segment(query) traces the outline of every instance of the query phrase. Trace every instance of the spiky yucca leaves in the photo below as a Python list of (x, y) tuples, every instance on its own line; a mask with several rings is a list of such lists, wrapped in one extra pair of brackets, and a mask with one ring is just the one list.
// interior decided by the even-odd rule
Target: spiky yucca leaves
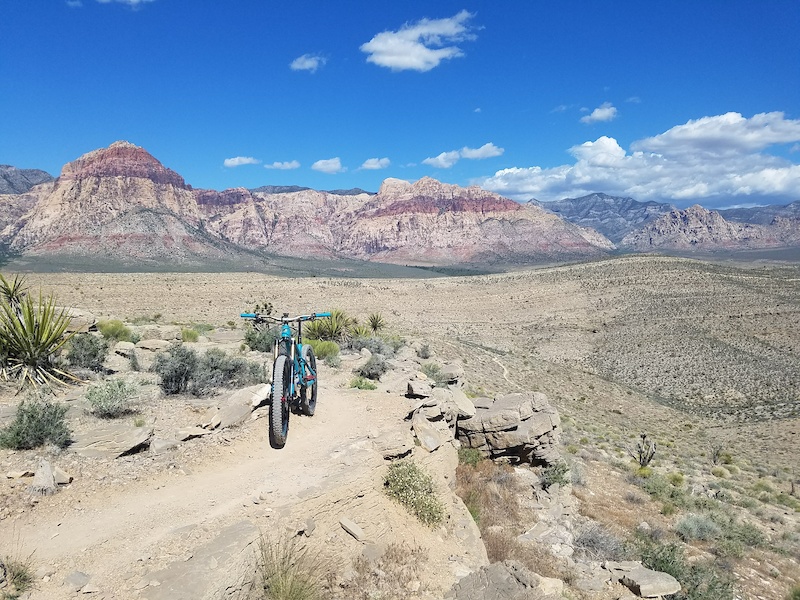
[(304, 328), (304, 336), (310, 339), (317, 339), (341, 342), (347, 342), (352, 336), (351, 329), (357, 325), (357, 319), (349, 316), (345, 311), (338, 309), (333, 309), (330, 317), (322, 318), (307, 324)]
[(384, 328), (386, 324), (384, 319), (380, 313), (371, 313), (368, 318), (368, 326), (372, 333), (376, 334), (380, 332)]
[(52, 382), (63, 383), (77, 378), (58, 368), (55, 359), (58, 353), (73, 335), (65, 333), (71, 320), (65, 309), (57, 310), (53, 296), (45, 298), (40, 294), (37, 302), (29, 295), (22, 296), (17, 305), (7, 302), (4, 298), (0, 299), (0, 353), (4, 359), (0, 374), (6, 379), (18, 379), (22, 385), (28, 383), (34, 386)]
[(22, 300), (26, 295), (24, 283), (24, 276), (15, 275), (13, 281), (10, 281), (0, 274), (0, 301), (4, 301), (12, 306), (17, 307), (19, 306)]

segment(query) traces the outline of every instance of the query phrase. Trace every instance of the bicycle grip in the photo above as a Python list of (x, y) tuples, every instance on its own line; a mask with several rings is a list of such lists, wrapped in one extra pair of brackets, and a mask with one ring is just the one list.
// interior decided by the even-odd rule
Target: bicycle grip
[(242, 318), (250, 319), (254, 319), (256, 318), (256, 314), (254, 313), (241, 313), (240, 316)]

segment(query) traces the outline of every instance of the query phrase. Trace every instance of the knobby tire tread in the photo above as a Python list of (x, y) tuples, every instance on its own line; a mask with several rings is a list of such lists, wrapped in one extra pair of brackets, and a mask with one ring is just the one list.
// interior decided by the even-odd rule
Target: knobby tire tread
[(273, 377), (272, 394), (269, 418), (270, 444), (275, 448), (281, 448), (285, 445), (288, 434), (288, 423), (290, 404), (288, 397), (285, 402), (281, 399), (288, 396), (291, 380), (291, 371), (288, 357), (280, 354), (275, 361), (273, 371)]

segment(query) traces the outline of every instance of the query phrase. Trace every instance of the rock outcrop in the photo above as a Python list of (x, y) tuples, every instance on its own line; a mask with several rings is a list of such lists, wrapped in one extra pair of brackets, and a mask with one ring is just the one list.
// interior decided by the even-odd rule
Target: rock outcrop
[(53, 176), (43, 170), (35, 169), (21, 169), (8, 165), (0, 165), (0, 194), (21, 194), (27, 192), (36, 185), (49, 182), (53, 180)]
[(518, 461), (551, 464), (557, 462), (559, 458), (557, 447), (560, 436), (560, 419), (558, 413), (544, 394), (536, 392), (506, 394), (491, 401), (475, 402), (476, 416), (458, 421), (458, 438), (464, 446), (477, 449), (490, 458), (508, 457)]
[(706, 209), (698, 204), (683, 210), (673, 210), (663, 215), (643, 228), (625, 236), (619, 245), (638, 251), (648, 251), (660, 249), (683, 250), (711, 250), (773, 248), (796, 245), (800, 240), (799, 220), (795, 218), (776, 217), (770, 225), (760, 225), (727, 221), (719, 212)]

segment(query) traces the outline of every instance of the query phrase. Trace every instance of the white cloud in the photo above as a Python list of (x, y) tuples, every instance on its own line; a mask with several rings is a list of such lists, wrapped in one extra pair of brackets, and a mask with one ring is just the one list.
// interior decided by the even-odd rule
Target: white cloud
[(259, 164), (261, 160), (251, 157), (236, 156), (238, 157), (226, 158), (223, 163), (225, 167), (231, 168), (250, 164)]
[(628, 103), (638, 104), (641, 103), (641, 98), (637, 96), (632, 96), (626, 99), (627, 104)]
[(290, 69), (297, 71), (308, 71), (312, 73), (326, 64), (327, 60), (325, 57), (319, 55), (305, 54), (293, 60), (290, 64)]
[(453, 151), (440, 153), (437, 157), (430, 157), (423, 160), (422, 163), (432, 166), (435, 168), (441, 168), (446, 169), (451, 167), (457, 163), (461, 156), (459, 151), (457, 150)]
[(368, 42), (361, 45), (360, 50), (368, 55), (367, 61), (380, 66), (389, 68), (394, 71), (411, 70), (426, 72), (438, 66), (443, 61), (464, 55), (461, 49), (454, 44), (463, 41), (476, 39), (467, 23), (474, 15), (465, 9), (452, 17), (441, 19), (422, 19), (417, 22), (403, 25), (398, 31), (385, 31), (376, 35)]
[(460, 152), (461, 157), (467, 159), (482, 159), (494, 157), (502, 155), (505, 149), (495, 146), (493, 143), (489, 142), (477, 149), (471, 149), (467, 147), (462, 148)]
[(674, 127), (662, 134), (636, 142), (632, 147), (636, 150), (642, 150), (654, 152), (701, 152), (722, 155), (733, 153), (759, 151), (773, 144), (797, 142), (800, 138), (800, 120), (785, 120), (783, 112), (760, 113), (748, 119), (735, 112), (730, 112), (723, 115), (691, 120), (685, 124)]
[(269, 164), (265, 164), (264, 168), (268, 169), (287, 170), (291, 170), (299, 168), (301, 166), (299, 162), (295, 160), (282, 162), (278, 161)]
[(538, 166), (506, 168), (476, 182), (486, 188), (515, 199), (526, 200), (532, 197), (546, 201), (598, 192), (629, 196), (639, 200), (671, 201), (680, 204), (701, 200), (711, 206), (753, 201), (792, 201), (800, 198), (800, 165), (763, 151), (771, 145), (800, 143), (800, 120), (786, 119), (782, 113), (759, 114), (747, 119), (736, 113), (706, 117), (673, 128), (662, 134), (635, 142), (628, 152), (613, 138), (604, 136), (573, 147), (569, 150), (575, 159), (574, 163), (548, 168)]
[(335, 157), (335, 158), (319, 160), (313, 163), (311, 167), (314, 170), (330, 174), (334, 174), (342, 172), (345, 170), (341, 165), (341, 161), (339, 157)]
[(66, 0), (66, 3), (68, 7), (73, 8), (79, 8), (83, 6), (83, 4), (82, 0)]
[(364, 170), (379, 170), (387, 168), (390, 164), (390, 159), (385, 157), (383, 158), (372, 158), (368, 159), (362, 164), (360, 168)]
[(424, 159), (422, 163), (438, 168), (449, 168), (456, 164), (460, 158), (477, 160), (499, 156), (504, 153), (504, 149), (496, 146), (492, 142), (488, 142), (479, 148), (475, 149), (464, 147), (460, 150), (455, 150), (441, 153), (437, 156)]
[(617, 114), (617, 110), (610, 102), (604, 102), (601, 106), (596, 108), (588, 115), (581, 118), (580, 121), (587, 124), (591, 124), (597, 122), (604, 122), (613, 120)]

